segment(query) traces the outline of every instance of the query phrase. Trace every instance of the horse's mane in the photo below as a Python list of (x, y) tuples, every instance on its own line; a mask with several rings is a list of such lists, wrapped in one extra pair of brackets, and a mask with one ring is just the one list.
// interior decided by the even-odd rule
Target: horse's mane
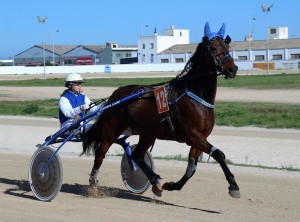
[(184, 68), (176, 77), (169, 81), (162, 82), (149, 85), (149, 87), (154, 87), (166, 84), (167, 83), (173, 83), (171, 84), (182, 82), (182, 80), (184, 80), (188, 78), (192, 78), (191, 76), (197, 71), (196, 69), (200, 66), (195, 64), (199, 64), (199, 61), (203, 61), (203, 52), (204, 48), (208, 43), (209, 39), (208, 38), (204, 36), (201, 43), (199, 43), (194, 54), (193, 54), (185, 65)]
[(204, 49), (203, 45), (205, 45), (208, 43), (208, 39), (207, 37), (203, 37), (202, 42), (198, 44), (198, 45), (195, 52), (194, 53), (190, 58), (186, 64), (184, 68), (181, 72), (181, 73), (176, 76), (176, 79), (179, 79), (187, 76), (193, 73), (194, 67), (195, 69), (195, 64), (199, 63), (199, 61), (201, 61), (203, 54), (203, 49)]

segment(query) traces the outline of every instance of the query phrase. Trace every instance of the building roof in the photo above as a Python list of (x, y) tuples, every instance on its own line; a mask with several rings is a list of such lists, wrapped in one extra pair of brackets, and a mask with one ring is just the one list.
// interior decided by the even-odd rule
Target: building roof
[[(85, 48), (92, 51), (96, 53), (99, 53), (102, 49), (106, 47), (105, 45), (54, 45), (54, 50), (55, 54), (63, 55), (64, 54), (76, 48), (81, 47)], [(120, 50), (129, 49), (137, 49), (137, 46), (135, 45), (118, 45), (118, 48), (116, 48)], [(45, 45), (45, 50), (52, 52), (53, 52), (53, 45)], [(43, 48), (43, 45), (35, 45), (41, 48)]]
[(135, 45), (118, 45), (118, 48), (126, 48), (124, 49), (129, 48), (136, 48), (139, 46)]
[[(291, 39), (270, 39), (269, 42), (269, 49), (282, 49), (287, 48), (289, 49), (300, 48), (300, 38), (293, 38)], [(172, 46), (161, 52), (158, 54), (175, 54), (190, 53), (194, 53), (195, 50), (198, 45), (198, 43), (194, 43), (192, 44), (179, 44)], [(230, 51), (242, 51), (249, 50), (249, 42), (247, 41), (238, 41), (234, 42), (230, 42)], [(252, 50), (265, 50), (266, 48), (266, 40), (254, 40), (250, 42), (251, 51)]]
[[(76, 47), (78, 46), (76, 45), (54, 45), (54, 50), (55, 54), (62, 55), (67, 52)], [(53, 45), (45, 45), (45, 50), (52, 52), (53, 52)], [(38, 47), (43, 49), (43, 45), (35, 45)]]
[[(298, 38), (293, 38), (289, 39), (269, 39), (269, 49), (280, 49), (289, 48), (287, 49), (296, 48), (300, 48), (300, 39)], [(240, 51), (249, 50), (249, 42), (247, 41), (235, 41), (237, 42), (232, 42), (230, 45), (231, 51)], [(252, 40), (254, 41), (250, 41), (250, 44), (251, 50), (259, 50), (266, 49), (267, 41), (265, 40)]]
[(98, 53), (98, 52), (102, 51), (100, 50), (106, 46), (103, 45), (79, 45), (90, 50)]
[(118, 43), (110, 42), (106, 42), (106, 44), (105, 48), (108, 48), (114, 51), (120, 51), (133, 50), (137, 50), (138, 48), (138, 46), (136, 45), (119, 45)]
[(198, 45), (197, 43), (193, 43), (191, 44), (178, 44), (174, 45), (159, 53), (157, 54), (175, 54), (190, 53), (194, 53), (195, 50)]

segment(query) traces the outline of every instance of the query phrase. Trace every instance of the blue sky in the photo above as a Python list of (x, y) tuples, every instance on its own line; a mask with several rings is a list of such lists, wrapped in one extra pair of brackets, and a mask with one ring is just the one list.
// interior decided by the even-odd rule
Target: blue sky
[[(251, 29), (255, 30), (253, 36), (255, 40), (266, 40), (266, 17), (268, 17), (268, 27), (288, 27), (290, 38), (300, 38), (300, 0), (216, 0), (212, 1), (206, 0), (110, 0), (91, 0), (87, 1), (53, 0), (49, 1), (37, 0), (14, 0), (1, 2), (0, 15), (0, 59), (6, 59), (42, 42), (42, 25), (37, 21), (37, 16), (48, 17), (44, 26), (44, 40), (46, 44), (65, 45), (80, 45), (84, 44), (97, 45), (103, 45), (107, 42), (115, 42), (121, 44), (136, 45), (138, 37), (142, 35), (142, 29), (145, 36), (152, 35), (155, 26), (159, 35), (162, 35), (163, 30), (173, 25), (177, 28), (190, 29), (190, 43), (199, 43), (203, 35), (203, 30), (206, 20), (210, 23), (212, 31), (218, 31), (224, 21), (226, 25), (226, 34), (230, 35), (233, 41), (243, 41), (249, 30), (249, 17)], [(271, 12), (263, 13), (261, 7), (262, 3), (268, 6), (273, 5)]]

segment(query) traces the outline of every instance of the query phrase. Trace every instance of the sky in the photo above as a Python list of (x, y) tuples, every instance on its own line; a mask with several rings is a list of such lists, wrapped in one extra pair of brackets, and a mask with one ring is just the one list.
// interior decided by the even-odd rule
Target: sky
[[(267, 27), (288, 27), (289, 38), (300, 38), (300, 0), (294, 0), (204, 0), (104, 0), (90, 0), (86, 1), (54, 0), (49, 1), (39, 0), (11, 0), (1, 2), (0, 11), (0, 59), (9, 59), (35, 45), (45, 43), (49, 45), (103, 45), (107, 42), (113, 42), (123, 45), (137, 45), (137, 39), (141, 36), (151, 36), (156, 27), (158, 35), (162, 35), (164, 30), (174, 25), (175, 29), (190, 29), (190, 43), (201, 43), (205, 23), (209, 22), (212, 31), (218, 32), (223, 22), (226, 24), (226, 35), (230, 36), (233, 41), (243, 41), (245, 36), (249, 34), (249, 27), (253, 35), (253, 40), (266, 40)], [(273, 6), (268, 13), (262, 11), (261, 5)], [(38, 23), (37, 15), (43, 18), (48, 17), (45, 23)]]

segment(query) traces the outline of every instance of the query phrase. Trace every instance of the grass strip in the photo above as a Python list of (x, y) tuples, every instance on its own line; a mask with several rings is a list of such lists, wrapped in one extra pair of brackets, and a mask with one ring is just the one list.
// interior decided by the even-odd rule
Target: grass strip
[[(300, 129), (300, 105), (284, 104), (254, 103), (232, 102), (218, 102), (215, 110), (216, 118), (216, 124), (218, 125), (240, 127), (247, 126), (251, 126), (267, 128), (289, 128)], [(51, 117), (58, 118), (58, 109), (57, 107), (58, 99), (48, 99), (46, 100), (24, 101), (0, 101), (0, 115), (15, 115), (24, 116), (47, 117)]]

